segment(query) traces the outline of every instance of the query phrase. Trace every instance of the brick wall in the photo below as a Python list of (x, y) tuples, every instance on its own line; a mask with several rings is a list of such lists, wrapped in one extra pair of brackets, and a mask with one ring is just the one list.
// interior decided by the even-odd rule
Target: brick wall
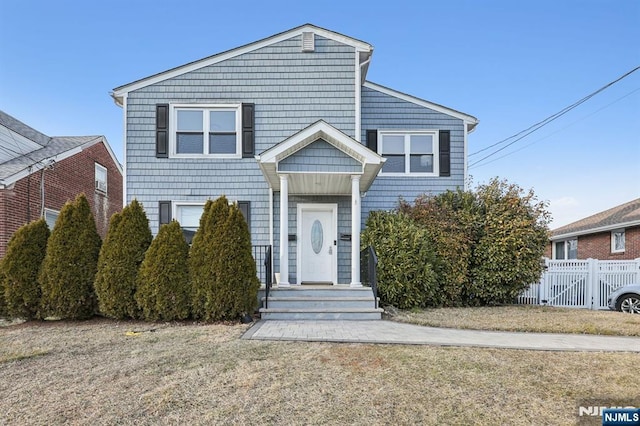
[[(632, 260), (640, 258), (640, 226), (630, 227), (625, 229), (625, 251), (620, 253), (611, 253), (611, 232), (609, 231), (587, 235), (578, 236), (577, 255), (577, 259), (586, 259), (591, 258), (601, 260)], [(545, 256), (552, 259), (552, 248), (553, 242), (546, 247)]]
[(640, 258), (640, 226), (625, 229), (625, 251), (622, 253), (611, 253), (611, 231), (582, 236), (578, 237), (578, 258), (583, 259), (592, 258), (602, 260), (630, 260)]
[[(94, 215), (98, 232), (104, 238), (107, 230), (110, 216), (122, 209), (122, 177), (103, 143), (98, 143), (77, 154), (55, 164), (52, 170), (44, 170), (44, 208), (60, 211), (65, 202), (74, 199), (78, 193), (85, 193)], [(8, 189), (0, 189), (0, 258), (4, 256), (7, 243), (15, 231), (21, 226), (40, 217), (42, 207), (40, 186), (43, 173), (41, 169), (18, 181)], [(107, 194), (100, 193), (95, 190), (95, 162), (107, 168)]]

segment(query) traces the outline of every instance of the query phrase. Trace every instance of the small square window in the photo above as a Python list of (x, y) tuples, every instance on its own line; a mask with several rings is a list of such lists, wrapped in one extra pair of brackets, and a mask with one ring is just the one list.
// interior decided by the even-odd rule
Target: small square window
[(56, 222), (59, 215), (59, 211), (52, 210), (48, 209), (45, 209), (44, 214), (44, 218), (50, 230), (53, 230), (54, 227)]
[(625, 251), (625, 230), (617, 230), (611, 232), (611, 253), (621, 253)]
[(107, 169), (103, 166), (95, 162), (95, 191), (106, 194), (107, 192)]

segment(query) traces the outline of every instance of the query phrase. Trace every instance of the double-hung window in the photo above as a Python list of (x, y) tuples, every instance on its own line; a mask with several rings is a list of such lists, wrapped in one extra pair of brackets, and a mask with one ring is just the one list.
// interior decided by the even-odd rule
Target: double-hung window
[(566, 260), (577, 259), (577, 250), (578, 240), (574, 238), (574, 239), (559, 241), (555, 242), (554, 249), (554, 259), (559, 260)]
[(379, 152), (383, 157), (387, 159), (383, 166), (382, 171), (382, 175), (395, 175), (400, 176), (404, 175), (437, 176), (439, 172), (438, 143), (438, 131), (380, 131), (380, 141)]
[(98, 192), (106, 194), (107, 192), (107, 169), (103, 166), (95, 162), (95, 188)]
[(173, 141), (173, 155), (180, 157), (202, 157), (241, 158), (241, 134), (240, 105), (213, 105), (211, 106), (173, 106), (173, 115), (175, 122), (175, 130)]
[(624, 229), (620, 230), (616, 230), (611, 232), (611, 253), (623, 253), (625, 250), (625, 230)]

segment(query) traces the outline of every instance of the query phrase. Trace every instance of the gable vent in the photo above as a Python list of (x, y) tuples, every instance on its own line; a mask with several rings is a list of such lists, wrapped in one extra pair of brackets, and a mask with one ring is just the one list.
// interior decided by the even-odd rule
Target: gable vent
[(305, 52), (313, 52), (315, 49), (315, 40), (314, 33), (312, 32), (303, 32), (302, 35), (302, 51)]

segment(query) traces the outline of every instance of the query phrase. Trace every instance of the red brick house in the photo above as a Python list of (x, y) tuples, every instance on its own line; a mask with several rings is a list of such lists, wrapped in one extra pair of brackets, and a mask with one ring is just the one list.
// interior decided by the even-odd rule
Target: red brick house
[(630, 260), (640, 258), (640, 198), (634, 200), (596, 214), (556, 229), (552, 231), (549, 245), (546, 255), (552, 259), (586, 259), (590, 258), (602, 260)]
[(122, 186), (122, 169), (105, 138), (100, 136), (50, 137), (30, 127), (0, 110), (0, 258), (4, 256), (7, 244), (14, 232), (21, 226), (43, 216), (52, 229), (61, 208), (67, 200), (73, 200), (77, 194), (85, 193), (94, 214), (98, 231), (103, 238), (107, 230), (110, 216), (121, 210), (123, 205)]

